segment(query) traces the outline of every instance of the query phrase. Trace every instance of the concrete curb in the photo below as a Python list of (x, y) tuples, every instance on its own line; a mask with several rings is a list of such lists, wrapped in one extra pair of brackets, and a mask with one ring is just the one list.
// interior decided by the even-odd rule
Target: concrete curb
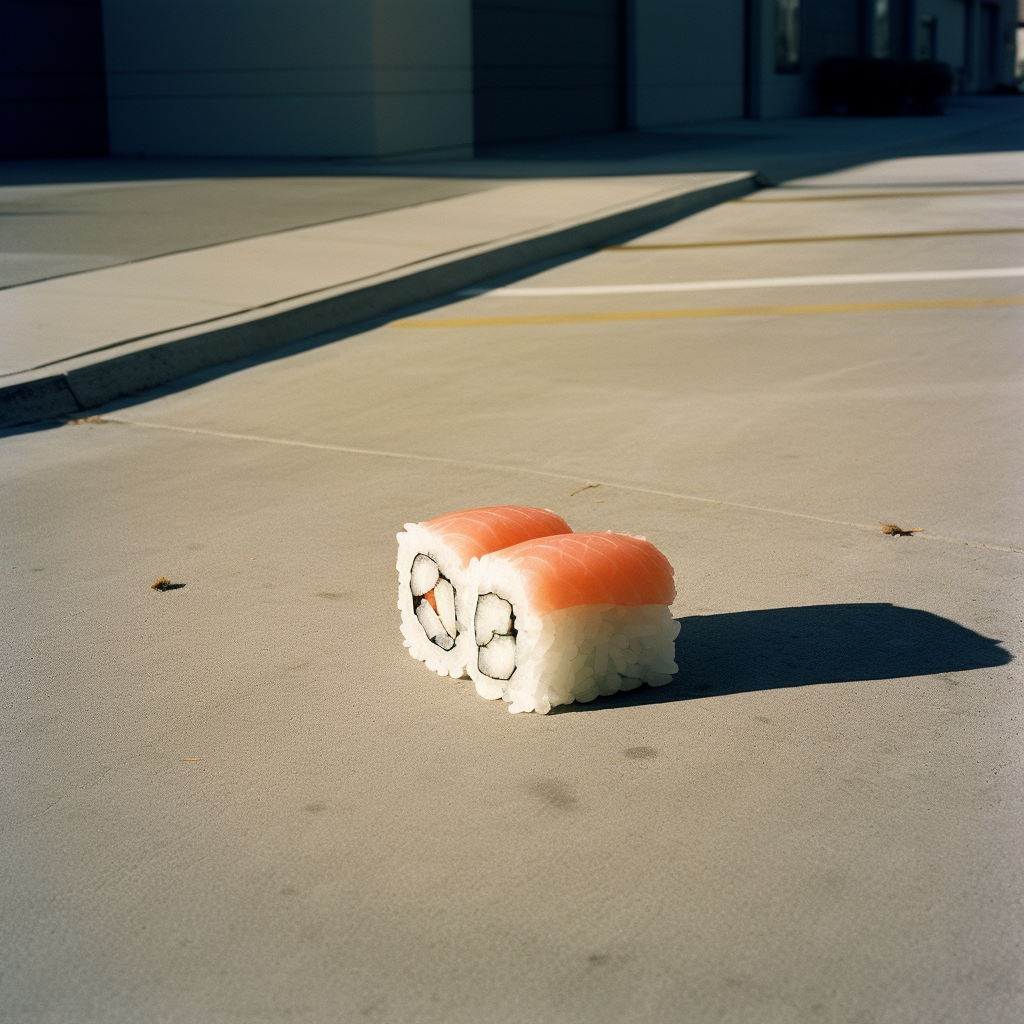
[(0, 390), (0, 429), (71, 415), (214, 366), (379, 316), (548, 259), (604, 243), (613, 238), (696, 212), (751, 192), (757, 187), (756, 174), (738, 172), (731, 180), (683, 192), (549, 230), (487, 244), (308, 297), (281, 301), (205, 325), (127, 342), (23, 376)]

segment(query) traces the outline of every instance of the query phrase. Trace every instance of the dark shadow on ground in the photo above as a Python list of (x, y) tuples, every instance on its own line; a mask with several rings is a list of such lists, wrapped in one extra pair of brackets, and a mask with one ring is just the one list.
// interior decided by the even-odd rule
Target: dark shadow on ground
[[(545, 139), (522, 142), (477, 146), (475, 155), (476, 161), (511, 160), (528, 162), (549, 162), (633, 160), (670, 154), (689, 153), (712, 148), (717, 149), (740, 145), (750, 145), (752, 135), (726, 132), (708, 133), (693, 131), (656, 133), (655, 132), (623, 131), (565, 138)], [(775, 141), (781, 136), (759, 133), (756, 137), (758, 142)]]
[(854, 681), (885, 680), (1001, 666), (1013, 658), (1000, 644), (953, 621), (925, 611), (878, 603), (793, 607), (681, 618), (675, 656), (680, 668), (675, 680), (664, 687), (648, 687), (597, 699), (588, 704), (572, 704), (557, 711), (610, 710), (614, 708), (663, 703), (771, 689)]
[[(546, 178), (758, 169), (776, 182), (784, 179), (794, 156), (819, 166), (803, 168), (802, 174), (819, 173), (855, 165), (880, 155), (865, 156), (868, 150), (892, 149), (902, 155), (943, 155), (1020, 149), (1021, 117), (1024, 112), (1024, 95), (955, 97), (945, 117), (866, 117), (822, 116), (763, 121), (739, 119), (709, 123), (688, 123), (642, 131), (627, 131), (479, 146), (473, 159), (382, 160), (348, 157), (100, 157), (0, 160), (0, 185), (167, 182), (184, 179), (305, 178), (357, 177), (392, 178)], [(969, 125), (955, 131), (957, 110), (979, 109), (1008, 119), (1006, 124)], [(913, 143), (912, 136), (933, 127), (935, 135)]]

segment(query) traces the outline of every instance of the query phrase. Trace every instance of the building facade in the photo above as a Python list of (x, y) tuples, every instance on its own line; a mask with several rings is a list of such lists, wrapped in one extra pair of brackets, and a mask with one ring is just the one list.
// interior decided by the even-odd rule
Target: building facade
[(0, 0), (0, 38), (5, 51), (5, 94), (0, 102), (0, 136), (5, 156), (109, 152), (124, 155), (460, 158), (486, 144), (736, 118), (775, 118), (814, 112), (813, 71), (826, 56), (868, 55), (943, 60), (953, 68), (958, 92), (971, 93), (1011, 87), (1016, 79), (1017, 0), (92, 0)]

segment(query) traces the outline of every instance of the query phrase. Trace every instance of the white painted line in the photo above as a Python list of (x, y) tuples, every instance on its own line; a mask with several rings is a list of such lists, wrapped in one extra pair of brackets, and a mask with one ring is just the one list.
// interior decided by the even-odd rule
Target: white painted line
[(694, 281), (654, 284), (551, 287), (526, 287), (512, 286), (489, 289), (471, 288), (460, 290), (457, 294), (463, 297), (489, 296), (494, 297), (534, 297), (686, 292), (738, 289), (913, 282), (948, 281), (1024, 277), (1024, 267), (978, 269), (825, 275), (748, 279)]

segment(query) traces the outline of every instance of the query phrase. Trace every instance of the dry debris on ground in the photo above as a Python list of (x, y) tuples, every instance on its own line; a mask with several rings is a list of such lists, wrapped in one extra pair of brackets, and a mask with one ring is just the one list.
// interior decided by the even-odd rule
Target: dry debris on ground
[(921, 532), (924, 528), (918, 527), (904, 529), (895, 524), (889, 523), (883, 523), (881, 526), (881, 533), (893, 536), (910, 536), (917, 532)]
[(164, 591), (184, 588), (185, 584), (183, 583), (173, 583), (167, 578), (162, 576), (153, 583), (151, 585), (151, 589), (155, 590)]

